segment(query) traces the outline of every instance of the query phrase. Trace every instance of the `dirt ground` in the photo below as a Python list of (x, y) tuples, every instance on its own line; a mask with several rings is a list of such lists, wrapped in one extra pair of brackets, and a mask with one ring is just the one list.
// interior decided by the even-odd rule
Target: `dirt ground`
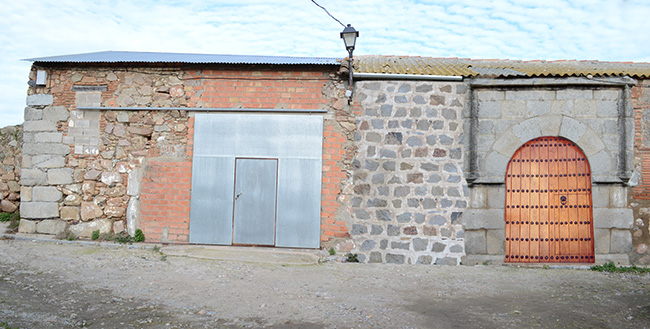
[(0, 328), (356, 328), (650, 328), (650, 275), (608, 274), (576, 269), (539, 269), (499, 266), (440, 266), (328, 263), (313, 265), (292, 265), (210, 260), (165, 255), (156, 251), (2, 239), (0, 243)]

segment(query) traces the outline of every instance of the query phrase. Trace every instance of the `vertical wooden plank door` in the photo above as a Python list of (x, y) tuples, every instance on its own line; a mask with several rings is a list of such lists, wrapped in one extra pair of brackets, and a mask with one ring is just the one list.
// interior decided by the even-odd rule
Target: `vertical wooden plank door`
[(590, 167), (584, 154), (572, 141), (559, 137), (541, 137), (530, 141), (517, 150), (508, 165), (506, 176), (505, 235), (506, 262), (543, 263), (563, 262), (568, 263), (594, 263), (594, 250)]
[(234, 207), (233, 218), (233, 244), (256, 245), (266, 245), (271, 246), (275, 245), (276, 210), (277, 198), (277, 159), (261, 159), (237, 158), (235, 170)]

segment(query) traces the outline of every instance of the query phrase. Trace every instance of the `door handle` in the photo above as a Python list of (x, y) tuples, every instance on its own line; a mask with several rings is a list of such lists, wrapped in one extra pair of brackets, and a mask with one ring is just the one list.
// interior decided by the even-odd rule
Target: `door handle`
[(244, 192), (241, 192), (237, 194), (235, 198), (235, 202), (243, 193)]

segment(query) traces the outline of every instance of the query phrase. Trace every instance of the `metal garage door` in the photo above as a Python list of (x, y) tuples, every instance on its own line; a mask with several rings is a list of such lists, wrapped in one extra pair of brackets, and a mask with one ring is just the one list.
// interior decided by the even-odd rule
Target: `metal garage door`
[[(318, 248), (320, 244), (320, 216), (322, 161), (323, 118), (318, 115), (290, 115), (238, 113), (203, 113), (195, 115), (195, 123), (190, 224), (190, 243), (217, 244), (227, 245), (236, 244), (267, 245), (290, 247)], [(274, 194), (268, 189), (251, 198), (246, 189), (237, 191), (234, 187), (253, 187), (257, 184), (266, 188), (273, 185), (273, 179), (277, 187)], [(254, 212), (260, 213), (265, 217), (254, 217)], [(269, 172), (253, 179), (253, 175)], [(275, 223), (271, 225), (274, 210)]]
[(584, 153), (571, 141), (558, 137), (543, 137), (532, 140), (525, 144), (515, 153), (508, 166), (506, 178), (505, 240), (506, 246), (505, 262), (554, 262), (587, 263), (594, 262), (594, 250), (590, 168)]

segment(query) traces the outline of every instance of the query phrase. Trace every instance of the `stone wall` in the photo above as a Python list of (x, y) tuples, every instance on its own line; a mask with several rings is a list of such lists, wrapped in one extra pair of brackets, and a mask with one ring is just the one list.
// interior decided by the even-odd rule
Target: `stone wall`
[(17, 211), (20, 203), (20, 186), (22, 150), (23, 128), (21, 124), (16, 126), (10, 126), (0, 129), (0, 201), (0, 211), (11, 213)]
[(462, 173), (463, 158), (464, 154), (461, 143), (463, 127), (461, 114), (468, 87), (463, 83), (390, 81), (359, 81), (356, 86), (357, 94), (356, 99), (361, 109), (357, 117), (358, 130), (355, 136), (358, 152), (353, 162), (353, 189), (350, 200), (353, 222), (350, 233), (356, 244), (355, 250), (362, 262), (410, 263), (458, 265), (464, 253), (464, 232), (460, 221), (463, 210), (467, 207), (468, 189)]
[[(322, 241), (349, 237), (347, 222), (336, 217), (344, 209), (343, 190), (350, 180), (346, 172), (351, 162), (354, 125), (344, 94), (344, 87), (331, 67), (303, 66), (280, 70), (273, 66), (262, 67), (206, 65), (186, 68), (107, 65), (72, 66), (55, 64), (50, 67), (38, 67), (48, 71), (48, 85), (30, 87), (27, 100), (23, 165), (25, 174), (22, 179), (24, 199), (21, 205), (22, 217), (20, 231), (56, 234), (66, 229), (80, 236), (88, 237), (95, 230), (117, 233), (127, 230), (130, 235), (138, 228), (143, 229), (148, 241), (188, 243), (193, 145), (193, 111), (222, 109), (247, 111), (259, 109), (314, 109), (325, 110), (323, 161)], [(34, 81), (36, 68), (32, 69), (30, 79)]]
[(464, 109), (465, 129), (469, 132), (465, 144), (471, 155), (466, 158), (465, 169), (470, 185), (471, 195), (469, 207), (463, 217), (466, 233), (467, 263), (474, 264), (486, 261), (503, 262), (504, 242), (505, 173), (508, 163), (516, 150), (529, 140), (544, 136), (559, 136), (569, 139), (580, 147), (588, 159), (592, 175), (592, 192), (596, 262), (614, 261), (621, 264), (627, 264), (632, 246), (631, 228), (633, 219), (627, 198), (628, 189), (626, 184), (632, 173), (633, 154), (631, 150), (634, 132), (629, 86), (633, 81), (626, 79), (612, 79), (608, 81), (593, 81), (567, 78), (563, 79), (537, 79), (515, 80), (481, 79), (470, 81), (472, 102)]

